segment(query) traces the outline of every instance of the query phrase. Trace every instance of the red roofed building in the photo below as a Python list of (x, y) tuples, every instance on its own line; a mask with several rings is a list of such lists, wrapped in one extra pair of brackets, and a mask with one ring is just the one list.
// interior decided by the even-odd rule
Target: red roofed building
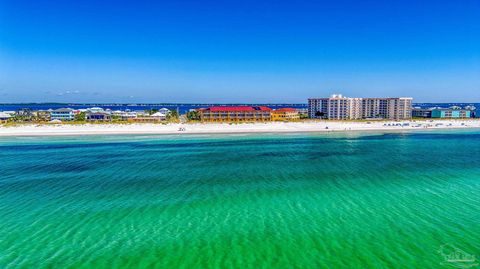
[(298, 111), (296, 109), (292, 108), (281, 108), (275, 110), (271, 112), (272, 121), (297, 121), (300, 119), (300, 115)]
[(213, 107), (199, 109), (198, 112), (199, 112), (201, 121), (212, 122), (256, 122), (271, 121), (271, 109), (267, 107), (263, 106), (215, 106)]

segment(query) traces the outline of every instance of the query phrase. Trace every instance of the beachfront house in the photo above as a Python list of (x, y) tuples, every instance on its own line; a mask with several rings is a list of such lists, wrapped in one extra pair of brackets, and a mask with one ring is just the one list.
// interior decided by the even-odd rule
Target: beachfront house
[(92, 113), (99, 113), (104, 112), (104, 109), (100, 107), (93, 107), (91, 108), (87, 108), (86, 111)]
[(70, 121), (74, 120), (74, 115), (75, 117), (74, 111), (73, 109), (67, 108), (59, 108), (61, 109), (52, 110), (50, 114), (50, 116), (51, 120)]
[(112, 119), (111, 114), (104, 112), (87, 112), (86, 115), (86, 120), (89, 121), (111, 121)]
[(271, 111), (271, 117), (272, 121), (296, 121), (300, 120), (300, 115), (297, 109), (291, 108), (282, 108), (278, 109)]
[(4, 123), (8, 121), (8, 120), (12, 118), (13, 117), (9, 114), (5, 112), (0, 112), (0, 123)]
[(200, 120), (204, 122), (258, 122), (271, 121), (271, 111), (272, 111), (269, 107), (263, 106), (216, 106), (197, 110), (200, 116)]
[(161, 121), (168, 119), (167, 118), (167, 113), (165, 113), (159, 111), (153, 114), (149, 116), (153, 118), (157, 118)]
[(168, 115), (171, 111), (169, 109), (165, 108), (162, 108), (158, 110), (158, 112), (163, 114)]
[(32, 117), (33, 115), (33, 113), (31, 109), (29, 108), (23, 108), (18, 110), (17, 110), (15, 114), (17, 115), (15, 116), (24, 117)]
[(167, 114), (161, 113), (162, 112), (157, 112), (151, 115), (146, 115), (138, 114), (137, 117), (126, 119), (130, 122), (134, 122), (153, 123), (157, 123), (162, 122), (167, 120)]
[(130, 119), (135, 118), (138, 116), (136, 112), (130, 111), (123, 111), (117, 110), (112, 112), (111, 115), (123, 121), (126, 121)]
[(17, 121), (31, 121), (33, 117), (33, 113), (31, 109), (29, 108), (24, 108), (17, 110), (15, 113), (15, 117)]

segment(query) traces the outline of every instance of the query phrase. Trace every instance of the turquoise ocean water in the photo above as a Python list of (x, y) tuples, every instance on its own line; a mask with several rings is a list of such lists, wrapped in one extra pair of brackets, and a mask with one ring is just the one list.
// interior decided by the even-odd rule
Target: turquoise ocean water
[(480, 131), (441, 131), (439, 132), (320, 134), (177, 136), (119, 136), (0, 138), (0, 268), (453, 268), (443, 255), (453, 249), (480, 257)]

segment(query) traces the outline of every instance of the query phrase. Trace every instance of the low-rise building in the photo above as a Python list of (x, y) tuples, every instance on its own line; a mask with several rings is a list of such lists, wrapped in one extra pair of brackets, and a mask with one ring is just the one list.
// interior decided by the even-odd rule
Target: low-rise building
[(431, 118), (432, 114), (432, 110), (431, 108), (425, 109), (427, 108), (414, 108), (412, 111), (412, 117), (415, 118)]
[(279, 109), (278, 109), (271, 111), (271, 120), (274, 121), (297, 121), (300, 119), (300, 115), (298, 111), (296, 109), (292, 108), (281, 108)]
[(51, 120), (70, 121), (74, 120), (74, 115), (75, 117), (74, 111), (73, 109), (67, 108), (59, 108), (61, 109), (52, 110), (50, 114), (50, 116)]
[(470, 106), (466, 106), (464, 109), (468, 110), (472, 113), (470, 113), (471, 118), (475, 118), (479, 117), (479, 113), (477, 111), (476, 107), (472, 105), (468, 105)]
[(269, 107), (263, 106), (215, 106), (198, 110), (200, 116), (200, 120), (206, 122), (256, 122), (271, 121), (271, 111), (272, 111)]
[(301, 119), (304, 118), (308, 118), (308, 108), (297, 108), (297, 110)]
[(470, 110), (460, 109), (442, 108), (444, 109), (433, 109), (432, 112), (431, 117), (434, 118), (470, 118), (471, 116), (471, 112)]

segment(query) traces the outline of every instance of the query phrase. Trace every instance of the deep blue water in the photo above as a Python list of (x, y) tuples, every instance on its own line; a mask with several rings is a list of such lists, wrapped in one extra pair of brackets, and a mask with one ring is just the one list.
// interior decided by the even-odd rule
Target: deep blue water
[[(105, 109), (120, 110), (124, 110), (129, 109), (133, 111), (141, 111), (151, 109), (167, 108), (171, 110), (175, 110), (178, 108), (179, 112), (183, 114), (187, 112), (191, 109), (198, 109), (198, 108), (218, 105), (220, 104), (177, 104), (169, 103), (161, 104), (163, 103), (153, 104), (86, 104), (64, 103), (22, 103), (18, 104), (0, 104), (0, 111), (14, 111), (25, 108), (28, 108), (32, 110), (44, 110), (62, 108), (67, 107), (75, 109), (83, 109), (93, 107), (101, 107)], [(241, 104), (244, 105), (255, 105), (253, 106), (264, 105), (275, 109), (278, 108), (288, 107), (299, 108), (307, 108), (307, 104)], [(234, 105), (239, 105), (237, 104), (231, 104)]]

